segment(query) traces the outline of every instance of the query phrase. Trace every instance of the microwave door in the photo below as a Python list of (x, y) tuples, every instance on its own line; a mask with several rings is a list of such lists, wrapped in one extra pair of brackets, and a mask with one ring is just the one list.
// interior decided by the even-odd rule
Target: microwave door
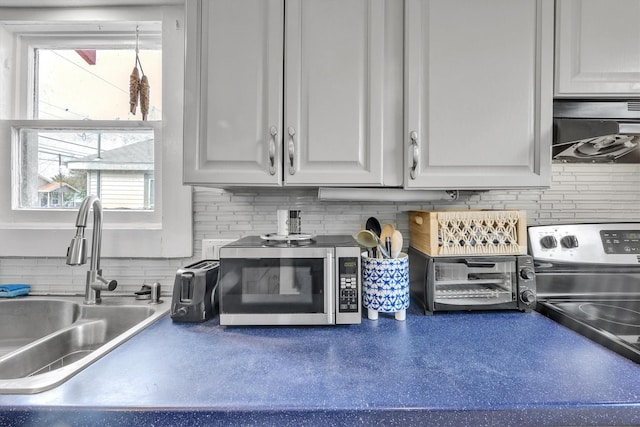
[(332, 302), (333, 297), (332, 286), (325, 286), (333, 283), (333, 250), (328, 248), (299, 248), (295, 250), (295, 255), (279, 248), (272, 251), (263, 248), (252, 255), (250, 249), (237, 258), (226, 258), (221, 262), (220, 297), (220, 321), (223, 325), (330, 324), (335, 323)]

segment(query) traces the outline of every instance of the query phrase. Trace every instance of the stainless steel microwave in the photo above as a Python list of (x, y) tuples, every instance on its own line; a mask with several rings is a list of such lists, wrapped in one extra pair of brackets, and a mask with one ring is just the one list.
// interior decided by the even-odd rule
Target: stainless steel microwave
[(263, 236), (249, 236), (220, 248), (220, 270), (218, 283), (221, 325), (328, 325), (361, 323), (361, 300), (360, 249), (353, 237), (348, 235), (332, 235), (328, 236), (311, 236), (306, 239), (272, 240)]

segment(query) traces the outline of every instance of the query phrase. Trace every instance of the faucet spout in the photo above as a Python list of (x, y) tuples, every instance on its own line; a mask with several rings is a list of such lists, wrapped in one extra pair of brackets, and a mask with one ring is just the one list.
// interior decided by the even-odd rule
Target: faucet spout
[(93, 230), (91, 246), (91, 262), (87, 277), (85, 291), (85, 304), (99, 304), (101, 301), (101, 290), (114, 290), (117, 285), (117, 281), (104, 279), (100, 267), (100, 258), (102, 231), (102, 206), (98, 197), (91, 195), (84, 199), (79, 209), (76, 221), (76, 236), (72, 239), (67, 251), (67, 265), (82, 265), (86, 263), (86, 240), (84, 236), (84, 232), (87, 225), (89, 213), (93, 209)]

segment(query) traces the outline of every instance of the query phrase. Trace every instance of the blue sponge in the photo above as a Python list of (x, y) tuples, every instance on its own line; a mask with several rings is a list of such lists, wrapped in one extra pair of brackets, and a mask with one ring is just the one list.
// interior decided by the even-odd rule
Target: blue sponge
[(28, 295), (30, 290), (30, 285), (22, 284), (6, 284), (4, 285), (0, 285), (0, 298), (16, 297), (17, 296)]

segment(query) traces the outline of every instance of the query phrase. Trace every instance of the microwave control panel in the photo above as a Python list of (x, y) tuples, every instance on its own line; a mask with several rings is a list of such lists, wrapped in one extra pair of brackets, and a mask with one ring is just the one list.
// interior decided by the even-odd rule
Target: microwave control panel
[(338, 311), (344, 313), (358, 312), (359, 303), (358, 300), (358, 258), (350, 257), (339, 257), (339, 268)]

